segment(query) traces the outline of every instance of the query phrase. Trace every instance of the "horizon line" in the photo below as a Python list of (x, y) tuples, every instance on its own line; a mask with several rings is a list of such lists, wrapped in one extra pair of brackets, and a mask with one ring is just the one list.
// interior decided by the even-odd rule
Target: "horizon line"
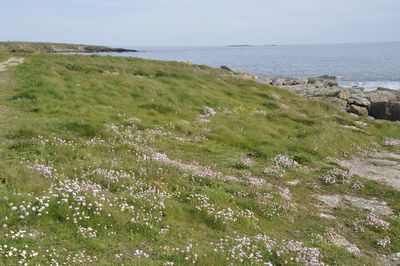
[(44, 41), (22, 40), (23, 41), (17, 40), (7, 40), (1, 41), (0, 42), (4, 42), (39, 43), (72, 44), (83, 45), (90, 45), (105, 46), (126, 48), (141, 47), (157, 48), (162, 47), (169, 47), (173, 48), (180, 47), (222, 47), (239, 48), (254, 47), (271, 46), (269, 47), (278, 46), (302, 46), (325, 45), (345, 45), (368, 44), (372, 44), (395, 43), (400, 43), (400, 40), (378, 41), (356, 42), (343, 42), (321, 43), (280, 43), (258, 44), (251, 44), (247, 43), (239, 44), (211, 44), (197, 45), (193, 44), (171, 45), (139, 45), (135, 46), (129, 45), (121, 45), (105, 43), (99, 44), (100, 43), (90, 42), (87, 43), (83, 42), (55, 41)]

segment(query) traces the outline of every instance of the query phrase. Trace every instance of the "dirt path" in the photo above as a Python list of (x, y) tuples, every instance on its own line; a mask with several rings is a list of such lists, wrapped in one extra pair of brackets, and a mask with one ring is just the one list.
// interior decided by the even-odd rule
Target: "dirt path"
[[(5, 71), (10, 67), (16, 66), (25, 62), (25, 58), (19, 57), (12, 57), (7, 60), (8, 61), (0, 62), (0, 98), (1, 102), (6, 98), (9, 93), (9, 89), (4, 86), (5, 87), (1, 86), (6, 83), (9, 79), (9, 76)], [(7, 128), (7, 125), (11, 122), (12, 116), (10, 116), (9, 110), (5, 107), (0, 105), (0, 128), (6, 128)], [(6, 126), (3, 127), (2, 123)]]
[(5, 71), (8, 67), (15, 66), (19, 65), (20, 64), (24, 63), (25, 59), (23, 58), (12, 57), (7, 60), (7, 61), (0, 63), (0, 72), (1, 72)]

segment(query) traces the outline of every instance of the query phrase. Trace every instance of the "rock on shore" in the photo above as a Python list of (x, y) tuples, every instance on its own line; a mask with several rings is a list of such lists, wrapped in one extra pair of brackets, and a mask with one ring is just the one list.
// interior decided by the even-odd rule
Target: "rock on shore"
[(392, 90), (384, 88), (378, 88), (373, 91), (366, 91), (361, 87), (356, 87), (347, 88), (339, 86), (337, 77), (324, 75), (322, 76), (309, 78), (306, 80), (290, 77), (279, 77), (270, 79), (266, 78), (257, 78), (262, 82), (287, 89), (291, 91), (310, 98), (328, 103), (342, 110), (361, 116), (369, 116), (378, 119), (383, 119), (395, 121), (400, 121), (400, 91)]

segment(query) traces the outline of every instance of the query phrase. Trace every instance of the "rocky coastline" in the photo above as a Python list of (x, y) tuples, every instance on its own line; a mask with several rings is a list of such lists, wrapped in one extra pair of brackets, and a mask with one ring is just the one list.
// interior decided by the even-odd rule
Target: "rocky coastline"
[(400, 121), (400, 91), (379, 87), (375, 90), (369, 91), (362, 87), (354, 86), (350, 88), (341, 86), (340, 85), (337, 77), (326, 75), (304, 79), (289, 77), (272, 77), (274, 78), (262, 77), (244, 72), (235, 72), (227, 66), (221, 66), (222, 69), (230, 73), (240, 79), (252, 79), (258, 82), (282, 88), (314, 100), (322, 101), (339, 109), (355, 115), (369, 117), (372, 119), (378, 119), (394, 121)]
[(76, 49), (62, 49), (52, 48), (45, 52), (52, 53), (76, 53), (74, 52), (83, 53), (103, 53), (112, 52), (116, 53), (131, 52), (138, 52), (138, 50), (121, 48), (114, 48), (103, 46), (81, 46), (83, 47), (79, 47)]
[(355, 86), (350, 88), (340, 86), (337, 77), (325, 75), (324, 76), (312, 77), (306, 80), (290, 77), (282, 77), (268, 78), (254, 76), (258, 81), (278, 87), (284, 88), (290, 91), (307, 97), (314, 100), (319, 100), (334, 106), (344, 111), (361, 116), (365, 116), (377, 119), (381, 119), (395, 121), (400, 121), (400, 91), (393, 90), (381, 87), (371, 91), (366, 91), (364, 88)]

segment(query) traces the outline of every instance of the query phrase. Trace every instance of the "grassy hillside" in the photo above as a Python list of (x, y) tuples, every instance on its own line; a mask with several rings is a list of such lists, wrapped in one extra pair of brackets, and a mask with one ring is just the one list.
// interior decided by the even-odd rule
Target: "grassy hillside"
[[(25, 57), (25, 63), (0, 73), (0, 218), (2, 226), (0, 237), (0, 264), (16, 265), (18, 261), (32, 265), (120, 265), (264, 265), (269, 262), (275, 265), (289, 264), (298, 265), (377, 265), (377, 256), (400, 251), (400, 192), (389, 187), (340, 170), (335, 158), (345, 158), (359, 153), (382, 149), (384, 138), (400, 138), (400, 124), (351, 116), (322, 103), (313, 102), (283, 90), (240, 78), (227, 71), (202, 66), (128, 58), (90, 56), (13, 53), (12, 56)], [(336, 193), (386, 201), (395, 214), (382, 218), (391, 225), (388, 229), (369, 223), (368, 212), (350, 206), (331, 210), (336, 219), (319, 217), (319, 202), (314, 195)], [(362, 250), (365, 255), (358, 257), (328, 240), (335, 234), (343, 235)], [(337, 171), (340, 182), (328, 185), (322, 177), (330, 171)], [(377, 242), (389, 236), (392, 242), (384, 247)], [(12, 55), (0, 52), (0, 63)], [(354, 184), (364, 185), (355, 190)], [(395, 151), (395, 147), (383, 147)]]

